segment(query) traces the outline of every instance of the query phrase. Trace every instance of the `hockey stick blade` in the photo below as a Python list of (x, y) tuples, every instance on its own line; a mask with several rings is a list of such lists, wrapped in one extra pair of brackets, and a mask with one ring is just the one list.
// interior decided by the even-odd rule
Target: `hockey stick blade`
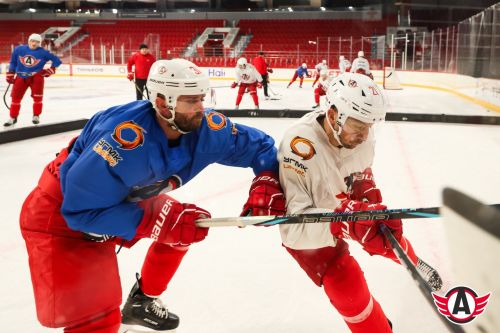
[[(382, 223), (379, 226), (380, 231), (382, 232), (389, 242), (395, 254), (399, 260), (402, 266), (406, 268), (417, 285), (425, 298), (432, 308), (436, 310), (434, 300), (432, 296), (432, 291), (430, 287), (422, 276), (418, 272), (416, 268), (411, 261), (394, 236), (386, 225)], [(449, 321), (443, 316), (441, 314), (437, 313), (441, 320), (449, 330), (450, 332), (457, 333), (465, 333), (465, 330), (461, 326), (453, 324)]]
[[(298, 214), (279, 216), (257, 216), (235, 217), (227, 217), (196, 220), (197, 225), (201, 227), (224, 226), (234, 226), (243, 227), (251, 225), (260, 226), (267, 226), (281, 224), (321, 223), (342, 222), (350, 222), (371, 220), (378, 221), (384, 221), (394, 219), (436, 218), (440, 216), (439, 211), (440, 207), (430, 207), (426, 208), (410, 208), (366, 211), (360, 211), (345, 213), (338, 213), (334, 212), (328, 213)], [(500, 209), (500, 204), (491, 205)]]

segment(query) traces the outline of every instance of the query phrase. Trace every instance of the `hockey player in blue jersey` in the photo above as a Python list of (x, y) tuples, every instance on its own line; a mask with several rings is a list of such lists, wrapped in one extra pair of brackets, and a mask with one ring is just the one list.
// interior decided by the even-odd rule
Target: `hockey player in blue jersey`
[(297, 68), (292, 79), (287, 86), (288, 89), (296, 80), (298, 78), (300, 79), (300, 83), (299, 88), (303, 88), (302, 87), (304, 76), (310, 78), (311, 76), (308, 71), (306, 63), (302, 63), (302, 65)]
[[(10, 117), (8, 121), (3, 124), (7, 127), (15, 124), (21, 108), (21, 101), (28, 87), (31, 89), (31, 95), (33, 99), (33, 116), (32, 120), (33, 124), (38, 124), (43, 105), (43, 100), (44, 80), (55, 73), (56, 69), (61, 63), (58, 57), (41, 47), (42, 37), (38, 34), (31, 34), (28, 39), (28, 44), (18, 46), (14, 49), (6, 76), (6, 80), (9, 84), (13, 84), (13, 88), (11, 94)], [(44, 69), (45, 64), (50, 61), (52, 67)]]
[[(257, 129), (233, 123), (226, 117), (212, 110), (204, 110), (203, 98), (210, 91), (208, 78), (194, 63), (181, 59), (155, 61), (151, 69), (147, 84), (151, 101), (137, 101), (124, 105), (116, 106), (95, 115), (87, 124), (77, 139), (72, 141), (44, 170), (37, 186), (24, 202), (20, 218), (21, 230), (27, 246), (38, 318), (42, 325), (50, 327), (65, 327), (64, 332), (76, 333), (85, 332), (114, 333), (132, 328), (167, 332), (179, 326), (179, 317), (168, 311), (158, 298), (165, 290), (191, 244), (203, 240), (209, 229), (197, 227), (194, 220), (210, 216), (209, 212), (193, 204), (181, 203), (165, 193), (185, 184), (211, 163), (252, 168), (256, 176), (250, 187), (249, 197), (243, 208), (243, 215), (284, 214), (285, 202), (276, 172), (278, 167), (273, 139)], [(121, 314), (121, 289), (115, 251), (115, 243), (129, 247), (142, 238), (153, 239), (137, 282), (133, 287)]]

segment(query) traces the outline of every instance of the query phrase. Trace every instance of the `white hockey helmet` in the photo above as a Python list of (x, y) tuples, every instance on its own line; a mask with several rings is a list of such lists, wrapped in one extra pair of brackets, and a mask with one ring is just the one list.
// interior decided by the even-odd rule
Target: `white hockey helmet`
[(302, 63), (301, 67), (303, 68), (307, 68), (307, 64), (306, 63)]
[(322, 64), (326, 65), (327, 64), (327, 60), (323, 59), (322, 62)]
[(343, 73), (333, 79), (327, 88), (326, 97), (326, 104), (328, 108), (334, 105), (338, 112), (337, 123), (341, 128), (345, 123), (347, 118), (351, 117), (360, 121), (371, 124), (384, 120), (386, 113), (386, 104), (385, 99), (381, 90), (370, 78), (364, 75), (355, 73)]
[(172, 59), (170, 60), (159, 60), (153, 63), (149, 73), (146, 86), (149, 93), (149, 99), (157, 111), (156, 100), (159, 94), (165, 96), (167, 106), (172, 114), (171, 118), (165, 118), (172, 127), (176, 126), (174, 121), (175, 119), (175, 109), (177, 102), (177, 98), (182, 95), (198, 95), (210, 93), (210, 87), (209, 78), (193, 63), (184, 59)]
[(364, 51), (359, 51), (358, 53), (358, 57), (364, 57)]
[(42, 41), (42, 36), (39, 34), (34, 33), (29, 36), (28, 41), (38, 41), (40, 44)]
[(345, 60), (345, 57), (342, 55), (340, 55), (339, 58), (340, 61)]
[(244, 57), (242, 57), (238, 59), (237, 62), (238, 67), (246, 66), (247, 64), (248, 63), (246, 58)]

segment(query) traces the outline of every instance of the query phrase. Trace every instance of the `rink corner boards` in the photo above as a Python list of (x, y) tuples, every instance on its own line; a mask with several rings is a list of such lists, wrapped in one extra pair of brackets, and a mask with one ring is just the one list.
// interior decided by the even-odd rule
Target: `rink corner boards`
[[(79, 119), (70, 121), (17, 128), (7, 129), (0, 131), (0, 144), (29, 139), (59, 133), (82, 129), (89, 119)], [(500, 125), (500, 117), (496, 116), (446, 115), (448, 114), (437, 114), (393, 113), (389, 112), (386, 116), (386, 121), (395, 122), (420, 122), (481, 125)], [(241, 109), (237, 110), (227, 109), (218, 109), (217, 111), (232, 118), (242, 117), (251, 118), (299, 118), (311, 111), (307, 110), (295, 110), (285, 109), (281, 110), (263, 109), (256, 110), (252, 109)]]

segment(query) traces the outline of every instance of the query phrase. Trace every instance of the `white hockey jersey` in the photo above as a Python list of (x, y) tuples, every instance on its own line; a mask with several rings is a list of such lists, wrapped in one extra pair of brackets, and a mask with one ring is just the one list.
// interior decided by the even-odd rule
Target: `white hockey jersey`
[(236, 77), (236, 81), (239, 85), (239, 83), (244, 83), (249, 84), (257, 82), (262, 82), (262, 77), (258, 72), (255, 67), (251, 64), (246, 64), (245, 69), (240, 69), (237, 65), (235, 69)]
[(367, 75), (371, 73), (369, 63), (367, 59), (362, 57), (357, 57), (353, 62), (350, 71), (352, 73), (356, 73), (358, 69), (363, 69)]
[[(278, 154), (280, 179), (287, 201), (287, 214), (332, 212), (341, 202), (335, 195), (348, 191), (344, 179), (354, 172), (361, 172), (372, 165), (374, 154), (374, 144), (373, 133), (371, 129), (367, 140), (353, 149), (339, 148), (332, 146), (318, 118), (324, 117), (324, 111), (316, 111), (305, 115), (287, 131), (280, 145)], [(314, 224), (299, 224), (279, 225), (283, 244), (289, 248), (298, 249), (313, 249), (336, 245), (336, 239), (330, 232), (329, 223), (316, 223)]]
[(319, 82), (318, 83), (318, 88), (322, 89), (325, 93), (326, 92), (329, 85), (333, 78), (332, 76), (327, 76), (326, 79), (320, 78)]
[(340, 59), (339, 66), (339, 70), (341, 74), (346, 72), (347, 69), (351, 67), (351, 64), (349, 60), (345, 59), (341, 60)]
[(328, 70), (328, 66), (327, 65), (322, 63), (323, 62), (321, 62), (317, 64), (316, 63), (315, 68), (318, 74), (318, 76), (321, 71), (322, 70)]

